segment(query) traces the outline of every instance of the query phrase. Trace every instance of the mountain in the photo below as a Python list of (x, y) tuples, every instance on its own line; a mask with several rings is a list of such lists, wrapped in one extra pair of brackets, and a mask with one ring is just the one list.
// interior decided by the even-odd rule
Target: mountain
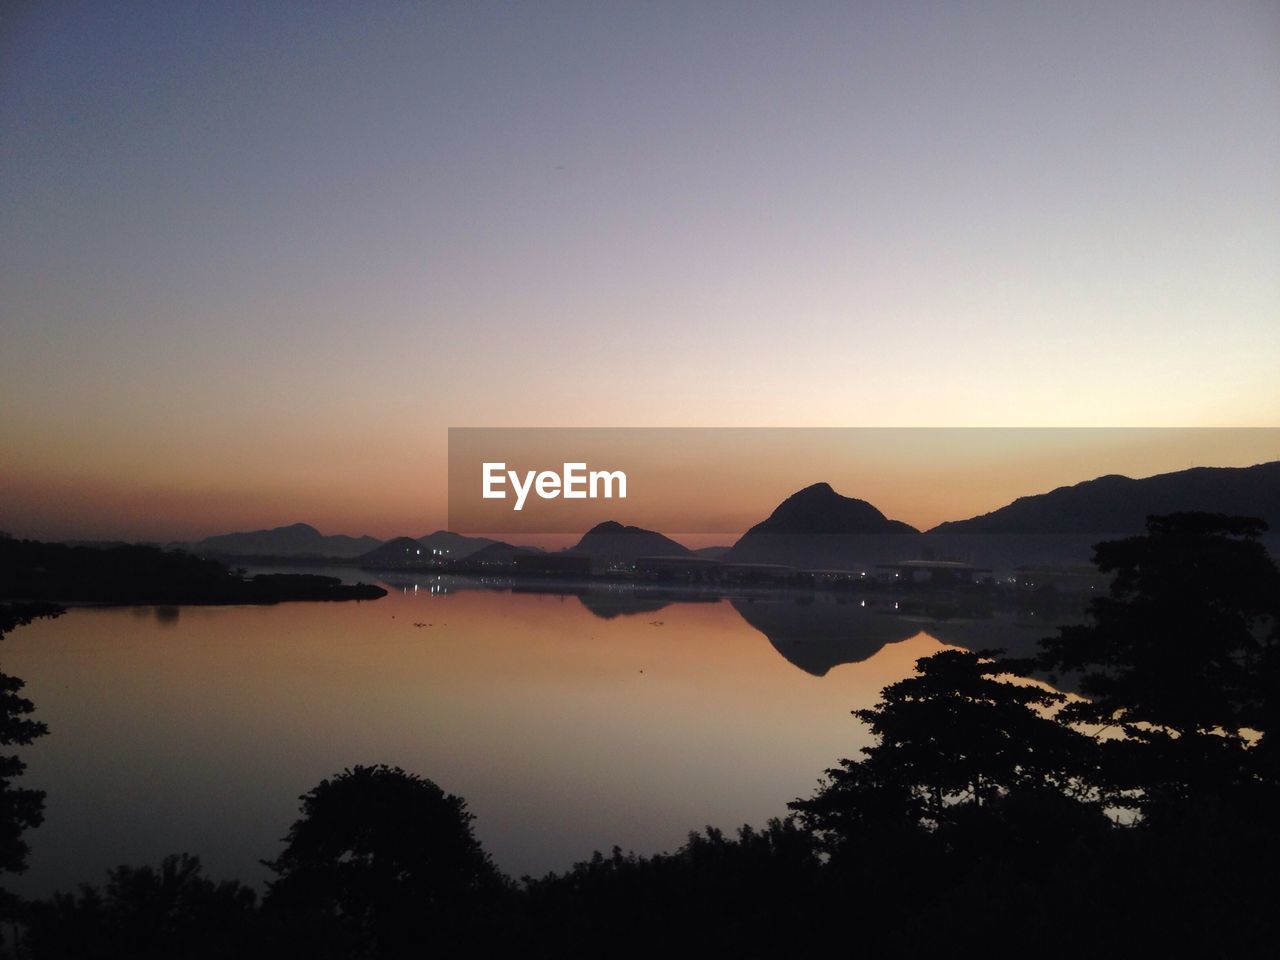
[(915, 528), (902, 522), (888, 519), (877, 508), (865, 501), (840, 495), (826, 482), (811, 485), (790, 496), (779, 505), (768, 518), (752, 527), (734, 546), (735, 551), (749, 538), (763, 534), (806, 535), (849, 535), (919, 533)]
[(1022, 497), (992, 512), (965, 520), (946, 522), (928, 531), (932, 534), (1125, 534), (1141, 532), (1147, 515), (1186, 511), (1202, 511), (1262, 517), (1274, 531), (1280, 528), (1280, 460), (1242, 468), (1200, 467), (1138, 479), (1113, 474), (1036, 495)]
[(316, 528), (304, 523), (250, 532), (240, 532), (208, 537), (192, 545), (192, 552), (204, 555), (245, 556), (354, 558), (366, 553), (379, 545), (382, 541), (366, 536), (355, 538), (342, 535), (324, 536)]
[(920, 532), (908, 524), (886, 518), (883, 513), (866, 501), (839, 495), (828, 483), (818, 483), (805, 488), (787, 498), (763, 521), (750, 528), (723, 558), (728, 562), (774, 563), (813, 569), (826, 567), (843, 568), (880, 559), (887, 560), (898, 559), (903, 547), (901, 536)]
[(440, 551), (435, 556), (456, 560), (466, 558), (486, 547), (499, 543), (499, 541), (482, 537), (471, 537), (445, 530), (438, 530), (433, 533), (417, 538), (417, 542), (426, 549), (426, 555), (431, 556), (433, 550)]
[(657, 532), (633, 526), (625, 526), (615, 521), (607, 521), (597, 525), (587, 532), (576, 545), (566, 552), (588, 555), (596, 559), (611, 562), (631, 562), (641, 557), (662, 556), (684, 556), (692, 553), (685, 546)]
[(429, 551), (416, 539), (401, 536), (385, 542), (357, 559), (363, 564), (386, 566), (391, 565), (412, 565), (428, 562), (431, 558)]

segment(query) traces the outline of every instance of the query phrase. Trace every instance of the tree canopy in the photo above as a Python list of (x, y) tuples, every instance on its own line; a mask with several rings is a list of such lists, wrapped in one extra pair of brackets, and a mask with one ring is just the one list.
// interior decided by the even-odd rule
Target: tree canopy
[[(43, 821), (45, 792), (16, 786), (16, 782), (26, 769), (26, 764), (17, 754), (0, 754), (0, 872), (21, 872), (25, 870), (29, 848), (22, 836), (27, 829), (38, 827)], [(29, 718), (35, 708), (31, 700), (20, 694), (26, 684), (19, 678), (0, 672), (0, 746), (8, 747), (28, 745), (48, 732), (45, 723)], [(22, 603), (18, 604), (0, 604), (0, 640), (8, 632), (41, 618), (58, 616), (63, 608), (47, 603)]]
[(1066, 627), (1043, 641), (1039, 667), (1053, 674), (1076, 673), (1084, 698), (1063, 708), (1063, 721), (1115, 731), (1123, 736), (1106, 742), (1107, 767), (1117, 788), (1138, 792), (1140, 806), (1162, 797), (1221, 792), (1263, 778), (1276, 780), (1270, 736), (1275, 736), (1280, 648), (1280, 572), (1259, 539), (1267, 524), (1255, 519), (1200, 513), (1149, 517), (1145, 534), (1096, 545), (1095, 564), (1114, 577), (1107, 595), (1093, 600), (1087, 622)]
[(445, 792), (432, 781), (387, 765), (357, 766), (325, 780), (302, 797), (301, 816), (289, 829), (283, 852), (273, 861), (263, 861), (278, 877), (270, 885), (268, 901), (280, 909), (309, 911), (332, 919), (358, 942), (375, 943), (381, 955), (396, 955), (398, 945), (432, 927), (448, 926), (457, 920), (461, 906), (503, 889), (503, 879), (474, 835), (464, 799)]

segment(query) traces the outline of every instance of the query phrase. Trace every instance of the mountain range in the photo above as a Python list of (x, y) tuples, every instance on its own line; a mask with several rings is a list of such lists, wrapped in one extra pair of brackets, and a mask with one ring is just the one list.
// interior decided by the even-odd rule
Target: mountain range
[[(1280, 531), (1280, 460), (1242, 468), (1199, 467), (1139, 479), (1110, 475), (1018, 499), (992, 512), (962, 520), (944, 522), (923, 533), (906, 523), (888, 518), (871, 503), (837, 493), (828, 483), (815, 483), (784, 499), (767, 518), (750, 528), (732, 547), (694, 551), (658, 532), (609, 520), (592, 528), (566, 553), (587, 555), (606, 562), (629, 562), (649, 556), (721, 555), (728, 563), (770, 563), (812, 568), (847, 565), (856, 546), (861, 562), (901, 558), (910, 543), (949, 542), (956, 535), (1090, 536), (1140, 533), (1147, 515), (1195, 510), (1261, 517)], [(372, 537), (326, 536), (308, 524), (299, 523), (277, 528), (209, 537), (188, 547), (195, 553), (233, 557), (269, 557), (328, 558), (392, 564), (439, 558), (508, 563), (515, 552), (532, 549), (441, 530), (417, 538), (399, 537), (384, 543)]]
[(249, 532), (232, 533), (208, 537), (191, 545), (190, 551), (201, 555), (298, 557), (327, 557), (349, 559), (358, 557), (379, 546), (382, 541), (369, 536), (353, 537), (342, 535), (323, 535), (315, 528), (305, 523), (296, 523), (291, 525)]
[(965, 520), (946, 522), (931, 529), (930, 533), (967, 534), (1122, 534), (1142, 531), (1146, 515), (1191, 511), (1203, 511), (1262, 517), (1275, 530), (1280, 524), (1280, 460), (1244, 468), (1200, 467), (1137, 479), (1112, 474), (1037, 495), (1021, 497), (998, 510)]

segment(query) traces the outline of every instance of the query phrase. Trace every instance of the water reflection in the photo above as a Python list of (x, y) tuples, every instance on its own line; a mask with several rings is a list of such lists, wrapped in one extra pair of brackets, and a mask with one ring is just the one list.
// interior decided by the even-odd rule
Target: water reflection
[(858, 663), (870, 658), (888, 644), (897, 643), (923, 631), (921, 626), (866, 606), (864, 601), (807, 598), (760, 600), (752, 598), (732, 601), (732, 606), (747, 623), (765, 635), (780, 655), (797, 667), (812, 675), (823, 677), (836, 665)]
[(260, 859), (274, 856), (302, 792), (346, 765), (386, 762), (419, 773), (468, 798), (481, 839), (503, 869), (514, 875), (559, 869), (615, 844), (645, 852), (675, 848), (693, 828), (763, 822), (812, 789), (823, 769), (867, 743), (867, 733), (848, 712), (874, 704), (882, 687), (910, 673), (916, 660), (949, 643), (975, 648), (1032, 644), (1046, 629), (1014, 614), (862, 606), (860, 599), (761, 592), (736, 595), (646, 588), (521, 584), (454, 578), (403, 578), (385, 583), (393, 592), (379, 601), (341, 604), (290, 603), (269, 607), (184, 607), (178, 617), (157, 610), (83, 609), (17, 631), (7, 642), (9, 659), (52, 731), (30, 755), (29, 783), (49, 792), (46, 822), (32, 837), (31, 870), (17, 882), (24, 893), (41, 894), (93, 878), (119, 863), (157, 862), (169, 852), (201, 854), (211, 874), (261, 882)]
[(557, 581), (513, 581), (507, 578), (484, 578), (391, 576), (384, 584), (407, 595), (425, 588), (436, 596), (464, 590), (576, 598), (591, 615), (602, 619), (655, 614), (672, 605), (727, 603), (746, 623), (764, 635), (787, 662), (816, 677), (823, 677), (838, 665), (865, 662), (886, 646), (923, 633), (948, 645), (974, 650), (1001, 649), (1014, 658), (1036, 653), (1039, 640), (1063, 625), (1084, 620), (1086, 607), (1082, 600), (1063, 598), (1036, 609), (1025, 605), (994, 608), (989, 601), (962, 599), (943, 593), (900, 597), (834, 592), (810, 592), (774, 589), (726, 591), (710, 588)]

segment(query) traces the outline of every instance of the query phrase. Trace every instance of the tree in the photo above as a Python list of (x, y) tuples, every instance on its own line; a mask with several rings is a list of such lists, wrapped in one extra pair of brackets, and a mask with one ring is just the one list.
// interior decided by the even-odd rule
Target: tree
[[(875, 707), (854, 711), (879, 740), (874, 746), (863, 748), (864, 760), (841, 760), (814, 797), (789, 804), (807, 825), (825, 837), (831, 853), (891, 828), (901, 835), (920, 828), (935, 831), (973, 818), (971, 810), (998, 805), (1021, 811), (1028, 798), (1055, 798), (1065, 803), (1091, 802), (1092, 741), (1044, 714), (1064, 701), (1063, 695), (1034, 684), (999, 679), (1010, 670), (992, 651), (945, 650), (917, 661), (917, 675), (887, 686)], [(1015, 807), (1009, 797), (1022, 798)]]
[(551, 873), (540, 879), (525, 878), (524, 916), (526, 925), (518, 947), (524, 957), (734, 957), (818, 956), (813, 937), (821, 932), (828, 899), (823, 867), (810, 834), (788, 820), (771, 819), (762, 830), (743, 825), (734, 835), (712, 827), (688, 835), (687, 843), (674, 852), (641, 857), (614, 847), (610, 857), (599, 853), (562, 874)]
[(468, 909), (504, 887), (504, 880), (472, 833), (472, 817), (461, 798), (446, 794), (432, 781), (383, 765), (347, 769), (302, 796), (302, 817), (291, 826), (284, 850), (276, 860), (264, 863), (279, 876), (269, 885), (268, 904), (285, 910), (308, 911), (337, 921), (356, 949), (380, 956), (398, 955), (413, 944), (420, 948), (426, 939), (458, 935), (457, 924), (465, 921)]
[(138, 960), (202, 960), (232, 956), (240, 958), (275, 955), (260, 948), (261, 932), (257, 924), (256, 896), (250, 888), (234, 881), (216, 882), (204, 876), (199, 858), (183, 854), (166, 856), (158, 868), (121, 866), (109, 871), (105, 889), (83, 884), (77, 893), (55, 893), (49, 900), (30, 903), (25, 918), (27, 930), (21, 955), (38, 960), (94, 960), (123, 956)]
[[(1268, 526), (1261, 520), (1202, 512), (1149, 517), (1145, 534), (1095, 545), (1095, 564), (1114, 577), (1107, 595), (1093, 601), (1087, 623), (1062, 628), (1043, 642), (1039, 666), (1053, 673), (1076, 672), (1084, 698), (1061, 711), (1064, 721), (1114, 730), (1123, 735), (1105, 744), (1115, 788), (1140, 791), (1139, 805), (1218, 792), (1276, 774), (1262, 761), (1275, 753), (1269, 738), (1280, 734), (1276, 728), (1280, 606), (1280, 574), (1259, 538)], [(1253, 745), (1261, 733), (1264, 744)]]
[[(25, 870), (29, 848), (22, 836), (27, 829), (37, 827), (43, 822), (44, 792), (15, 786), (15, 781), (26, 770), (26, 764), (16, 754), (2, 754), (0, 758), (0, 871), (21, 872)], [(47, 732), (47, 725), (28, 718), (34, 711), (34, 703), (20, 694), (25, 685), (23, 680), (0, 672), (0, 745), (6, 747), (28, 745)], [(43, 603), (0, 604), (0, 640), (5, 634), (38, 618), (59, 616), (63, 608)]]

